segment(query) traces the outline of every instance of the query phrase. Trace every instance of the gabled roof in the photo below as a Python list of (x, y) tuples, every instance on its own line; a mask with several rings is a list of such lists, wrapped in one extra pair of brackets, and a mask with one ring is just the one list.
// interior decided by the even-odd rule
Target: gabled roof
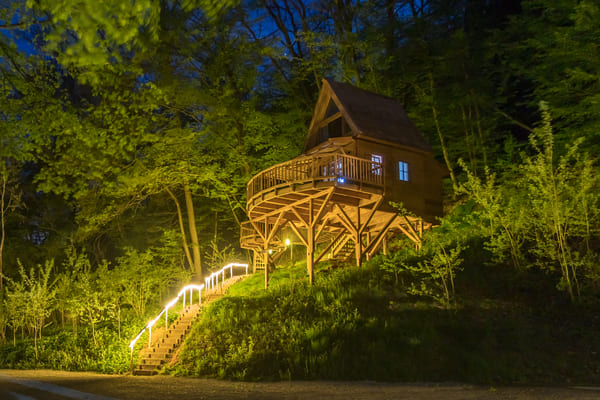
[(329, 102), (333, 101), (352, 131), (352, 137), (366, 137), (398, 144), (432, 153), (432, 149), (423, 136), (410, 119), (403, 108), (396, 100), (344, 83), (335, 82), (324, 79), (323, 84), (307, 136), (304, 152), (308, 150), (307, 146), (312, 143), (311, 136), (318, 134), (318, 123), (324, 119)]

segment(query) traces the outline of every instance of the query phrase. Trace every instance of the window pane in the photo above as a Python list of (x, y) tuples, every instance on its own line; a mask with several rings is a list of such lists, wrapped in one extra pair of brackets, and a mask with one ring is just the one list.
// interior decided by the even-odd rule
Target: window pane
[(408, 163), (407, 163), (403, 161), (399, 161), (398, 166), (399, 176), (399, 180), (404, 181), (408, 181)]
[(381, 175), (382, 173), (381, 169), (382, 167), (383, 159), (382, 155), (376, 154), (372, 154), (371, 157), (371, 161), (378, 163), (379, 164), (372, 164), (372, 173), (375, 175)]

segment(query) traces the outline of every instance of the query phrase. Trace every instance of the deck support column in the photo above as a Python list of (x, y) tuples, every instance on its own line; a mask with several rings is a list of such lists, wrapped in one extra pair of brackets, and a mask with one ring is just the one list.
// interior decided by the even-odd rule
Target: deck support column
[(268, 287), (269, 273), (269, 228), (268, 219), (265, 219), (265, 236), (263, 252), (263, 258), (265, 274), (265, 289), (266, 291)]
[(265, 275), (265, 290), (267, 290), (268, 286), (269, 274), (268, 270), (269, 264), (268, 244), (267, 246), (265, 243), (265, 247), (263, 251), (263, 259), (265, 272), (264, 277)]
[(312, 285), (314, 278), (314, 272), (313, 268), (314, 264), (314, 228), (311, 224), (307, 230), (307, 270), (309, 278), (309, 284)]
[(387, 231), (384, 235), (382, 243), (383, 249), (383, 253), (386, 257), (388, 254), (388, 246), (387, 235)]
[(356, 211), (357, 209), (357, 220), (355, 234), (355, 251), (356, 263), (357, 267), (361, 267), (362, 263), (362, 242), (361, 237), (362, 232), (360, 228), (361, 219), (360, 216), (360, 206), (357, 206)]

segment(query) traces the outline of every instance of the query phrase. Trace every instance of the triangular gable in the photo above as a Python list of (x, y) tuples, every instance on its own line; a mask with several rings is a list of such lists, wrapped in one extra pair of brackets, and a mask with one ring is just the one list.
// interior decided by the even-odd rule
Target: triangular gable
[(340, 112), (342, 120), (349, 127), (350, 132), (344, 136), (355, 136), (359, 131), (356, 125), (352, 120), (346, 110), (343, 104), (338, 98), (332, 89), (328, 81), (324, 79), (322, 87), (319, 95), (308, 131), (304, 146), (304, 152), (320, 143), (319, 137), (322, 122), (335, 117)]
[(307, 135), (304, 148), (304, 152), (321, 143), (319, 132), (322, 123), (329, 117), (327, 113), (330, 102), (334, 103), (350, 130), (345, 136), (362, 137), (375, 139), (397, 144), (428, 152), (433, 151), (420, 132), (408, 117), (403, 108), (396, 100), (343, 83), (329, 81), (324, 78), (323, 83)]

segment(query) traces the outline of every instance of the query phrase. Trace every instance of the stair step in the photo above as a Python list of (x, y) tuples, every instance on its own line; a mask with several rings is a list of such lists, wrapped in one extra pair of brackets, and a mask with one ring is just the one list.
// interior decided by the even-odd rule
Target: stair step
[(147, 370), (152, 370), (156, 369), (160, 367), (164, 364), (164, 360), (155, 360), (154, 359), (152, 363), (147, 363), (146, 360), (141, 360), (141, 362), (138, 366), (138, 369)]
[(133, 375), (142, 376), (152, 376), (157, 374), (159, 373), (155, 370), (149, 371), (151, 370), (134, 370)]
[(172, 350), (164, 350), (166, 351), (162, 351), (152, 352), (146, 355), (142, 358), (149, 359), (158, 359), (163, 358), (171, 354)]

